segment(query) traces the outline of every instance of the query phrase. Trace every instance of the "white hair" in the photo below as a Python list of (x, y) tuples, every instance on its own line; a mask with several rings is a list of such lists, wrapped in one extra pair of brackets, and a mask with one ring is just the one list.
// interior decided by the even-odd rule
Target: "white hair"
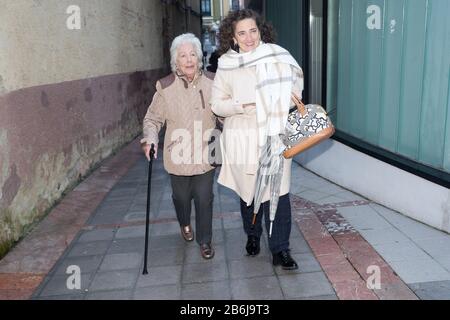
[(176, 37), (173, 41), (171, 45), (170, 52), (171, 58), (170, 62), (172, 71), (175, 72), (176, 70), (177, 51), (180, 46), (186, 43), (191, 43), (193, 46), (197, 56), (198, 62), (198, 68), (201, 69), (203, 65), (203, 56), (202, 47), (200, 41), (194, 34), (190, 33), (186, 33)]

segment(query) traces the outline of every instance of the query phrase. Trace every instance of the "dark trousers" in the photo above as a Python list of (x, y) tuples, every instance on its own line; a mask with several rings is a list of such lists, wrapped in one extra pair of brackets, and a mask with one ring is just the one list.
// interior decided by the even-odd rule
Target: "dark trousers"
[(195, 211), (195, 224), (196, 240), (198, 244), (210, 243), (212, 238), (212, 223), (213, 201), (213, 185), (215, 170), (212, 170), (204, 174), (193, 176), (182, 176), (170, 175), (173, 194), (172, 197), (176, 212), (177, 218), (181, 226), (185, 226), (190, 225), (192, 199), (194, 199)]
[[(279, 201), (272, 230), (272, 234), (270, 238), (268, 238), (269, 248), (273, 254), (289, 249), (289, 240), (291, 229), (291, 209), (289, 197), (289, 194), (279, 197)], [(261, 205), (257, 215), (256, 223), (253, 229), (251, 228), (252, 224), (254, 206), (253, 202), (250, 207), (247, 207), (246, 201), (240, 200), (241, 206), (241, 213), (243, 221), (244, 230), (249, 237), (251, 235), (260, 238), (262, 234), (262, 217), (264, 215), (267, 234), (269, 234), (270, 222), (270, 213), (269, 206), (270, 202), (268, 201), (262, 204)]]

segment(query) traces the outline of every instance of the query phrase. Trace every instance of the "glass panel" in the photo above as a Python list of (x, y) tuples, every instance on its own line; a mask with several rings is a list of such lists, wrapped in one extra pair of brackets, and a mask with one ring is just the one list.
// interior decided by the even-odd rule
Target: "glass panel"
[[(327, 0), (328, 35), (327, 42), (327, 108), (339, 132), (358, 139), (362, 142), (383, 149), (444, 172), (449, 172), (450, 160), (450, 113), (449, 106), (450, 24), (447, 16), (450, 8), (450, 1), (444, 0)], [(312, 73), (316, 72), (312, 60)], [(315, 46), (312, 39), (311, 46)]]
[(203, 16), (211, 16), (211, 0), (202, 0), (201, 7), (202, 5), (202, 12)]

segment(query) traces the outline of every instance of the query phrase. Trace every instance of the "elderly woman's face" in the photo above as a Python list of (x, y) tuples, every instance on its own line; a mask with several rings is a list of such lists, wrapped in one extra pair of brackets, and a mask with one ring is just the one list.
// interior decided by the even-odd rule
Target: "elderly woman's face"
[(261, 37), (260, 38), (260, 33), (255, 20), (251, 18), (247, 18), (238, 22), (235, 27), (234, 40), (239, 45), (240, 51), (244, 52), (248, 52), (253, 50), (259, 46)]
[(198, 58), (193, 44), (189, 43), (184, 43), (178, 47), (177, 52), (177, 59), (176, 61), (177, 69), (191, 80), (193, 79), (195, 75), (198, 70)]

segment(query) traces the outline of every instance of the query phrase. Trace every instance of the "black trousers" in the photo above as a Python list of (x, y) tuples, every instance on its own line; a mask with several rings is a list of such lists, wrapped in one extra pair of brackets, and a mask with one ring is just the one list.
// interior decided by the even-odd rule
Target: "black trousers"
[[(272, 235), (268, 238), (269, 248), (273, 254), (289, 249), (289, 240), (292, 222), (291, 217), (291, 210), (289, 194), (280, 197), (272, 230)], [(264, 215), (267, 234), (269, 234), (270, 222), (270, 202), (268, 201), (262, 204), (261, 205), (257, 215), (256, 223), (253, 229), (251, 228), (252, 224), (254, 206), (253, 202), (250, 207), (247, 207), (246, 201), (240, 200), (241, 208), (241, 212), (244, 230), (249, 237), (251, 235), (260, 238), (262, 234), (262, 219)]]
[(181, 226), (185, 226), (190, 225), (192, 200), (194, 200), (195, 210), (195, 231), (196, 235), (195, 237), (198, 244), (210, 243), (212, 238), (212, 223), (213, 201), (213, 185), (215, 170), (212, 170), (204, 174), (193, 176), (184, 176), (170, 175), (173, 194), (172, 197), (176, 212), (177, 218)]

